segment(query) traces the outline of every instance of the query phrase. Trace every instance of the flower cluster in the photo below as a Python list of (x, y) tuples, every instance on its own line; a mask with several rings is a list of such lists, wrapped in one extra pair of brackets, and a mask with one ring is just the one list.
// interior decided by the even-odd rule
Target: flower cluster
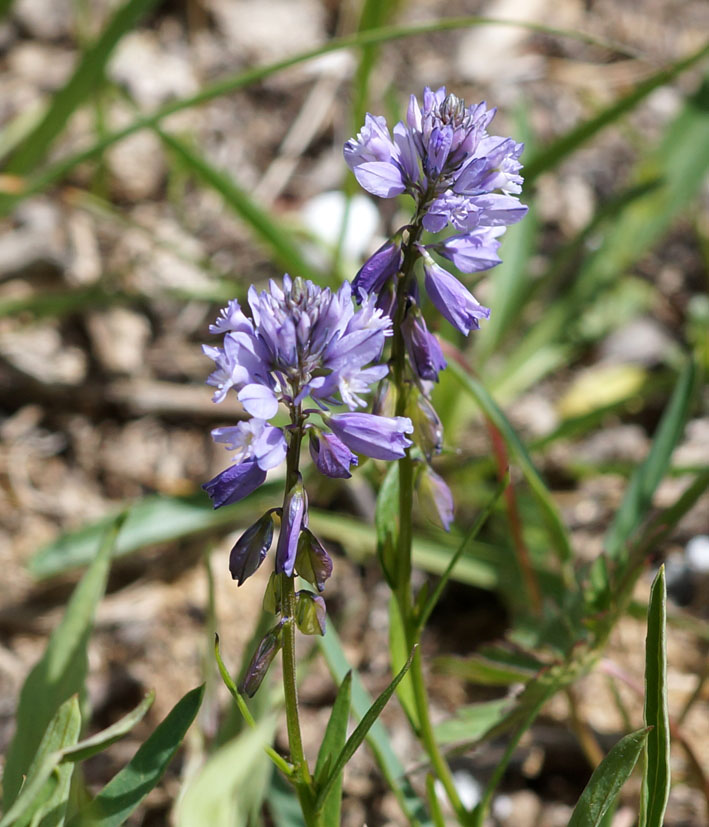
[[(499, 263), (499, 239), (507, 226), (520, 220), (528, 209), (515, 197), (521, 190), (520, 155), (524, 146), (510, 138), (489, 135), (487, 129), (495, 114), (482, 103), (467, 108), (462, 100), (442, 88), (435, 91), (425, 88), (422, 107), (412, 95), (405, 120), (397, 123), (390, 135), (384, 118), (367, 114), (364, 126), (356, 139), (347, 140), (344, 150), (345, 159), (363, 188), (378, 197), (389, 198), (408, 192), (417, 202), (414, 223), (399, 231), (364, 264), (353, 282), (355, 289), (382, 295), (400, 271), (404, 255), (403, 230), (407, 232), (411, 252), (422, 261), (427, 295), (438, 310), (455, 327), (466, 335), (489, 316), (489, 310), (478, 303), (460, 282), (435, 260), (431, 252), (451, 261), (463, 274), (486, 270)], [(424, 244), (419, 241), (422, 229), (436, 234), (449, 227), (454, 231), (442, 240)], [(426, 360), (422, 379), (429, 379), (440, 370), (441, 359)], [(410, 284), (405, 297), (409, 305), (419, 304), (415, 284)], [(426, 338), (419, 320), (419, 339)]]
[[(528, 210), (516, 196), (521, 192), (520, 157), (524, 145), (509, 138), (494, 136), (487, 131), (496, 111), (481, 103), (470, 107), (443, 87), (435, 91), (425, 88), (422, 106), (412, 94), (405, 119), (396, 124), (390, 133), (384, 118), (367, 114), (362, 131), (344, 145), (345, 160), (364, 189), (380, 198), (391, 198), (407, 192), (416, 201), (413, 221), (400, 229), (365, 262), (352, 283), (358, 295), (376, 296), (377, 305), (395, 320), (394, 336), (401, 335), (407, 358), (409, 382), (417, 386), (407, 409), (416, 425), (415, 438), (426, 459), (419, 475), (421, 501), (436, 503), (440, 521), (447, 528), (452, 518), (452, 498), (442, 479), (430, 467), (431, 453), (440, 450), (440, 439), (432, 441), (426, 432), (440, 433), (440, 423), (430, 403), (425, 417), (421, 416), (422, 399), (428, 402), (430, 387), (446, 364), (438, 339), (428, 330), (422, 313), (416, 271), (420, 266), (428, 299), (450, 324), (466, 336), (491, 314), (440, 261), (448, 259), (463, 274), (490, 269), (499, 263), (499, 239), (506, 227), (520, 220)], [(442, 238), (424, 241), (424, 233), (435, 234), (446, 232)]]

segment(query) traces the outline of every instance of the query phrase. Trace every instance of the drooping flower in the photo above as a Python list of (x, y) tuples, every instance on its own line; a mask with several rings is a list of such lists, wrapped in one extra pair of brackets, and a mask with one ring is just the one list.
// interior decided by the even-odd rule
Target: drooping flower
[(413, 443), (405, 435), (413, 432), (413, 425), (408, 417), (387, 417), (357, 412), (335, 414), (327, 418), (327, 424), (345, 445), (353, 451), (376, 459), (387, 460), (401, 459), (405, 454), (405, 450)]
[(472, 329), (479, 329), (479, 320), (489, 318), (490, 310), (479, 303), (460, 281), (439, 265), (426, 253), (424, 257), (424, 267), (426, 291), (429, 297), (440, 313), (455, 327), (467, 336)]
[(325, 475), (334, 478), (351, 478), (350, 467), (358, 465), (358, 458), (335, 434), (329, 433), (314, 428), (309, 431), (310, 440), (309, 447), (311, 456), (319, 471)]
[(402, 324), (402, 332), (410, 361), (417, 375), (422, 379), (437, 382), (439, 372), (445, 368), (447, 364), (436, 336), (429, 332), (422, 315), (413, 310), (408, 311)]

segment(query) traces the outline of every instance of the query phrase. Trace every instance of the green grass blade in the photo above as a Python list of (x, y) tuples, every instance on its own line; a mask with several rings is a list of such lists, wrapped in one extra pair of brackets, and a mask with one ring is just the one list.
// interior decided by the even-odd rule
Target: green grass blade
[(100, 155), (110, 146), (144, 128), (155, 128), (163, 120), (173, 113), (188, 109), (261, 81), (297, 65), (320, 57), (325, 54), (350, 48), (361, 47), (444, 31), (449, 31), (480, 25), (498, 25), (529, 30), (603, 46), (622, 54), (633, 54), (624, 45), (573, 30), (559, 29), (529, 22), (467, 16), (407, 26), (394, 26), (364, 31), (351, 36), (333, 39), (321, 46), (264, 66), (254, 68), (214, 83), (192, 96), (168, 103), (151, 114), (140, 117), (124, 128), (108, 134), (88, 148), (57, 162), (30, 182), (19, 195), (0, 194), (0, 215), (6, 214), (24, 198), (41, 191), (62, 178), (75, 167)]
[(454, 716), (436, 725), (434, 729), (437, 743), (442, 745), (465, 742), (474, 743), (484, 736), (487, 732), (502, 721), (514, 702), (508, 698), (494, 700), (466, 705), (457, 710)]
[(66, 808), (73, 766), (59, 766), (62, 755), (62, 749), (76, 743), (81, 729), (81, 717), (78, 699), (76, 693), (62, 704), (50, 722), (27, 773), (21, 792), (0, 822), (0, 827), (24, 827), (28, 824), (57, 824), (63, 817)]
[(52, 635), (41, 659), (30, 672), (21, 690), (16, 716), (16, 732), (8, 750), (3, 779), (3, 803), (6, 811), (14, 800), (47, 726), (62, 703), (73, 694), (82, 692), (87, 671), (87, 644), (92, 629), (95, 610), (104, 593), (110, 565), (111, 554), (121, 527), (122, 519), (114, 519), (109, 528), (103, 530), (103, 540), (92, 564), (73, 593), (61, 622)]
[(412, 663), (416, 648), (415, 646), (406, 663), (383, 692), (379, 695), (366, 712), (336, 759), (326, 781), (322, 785), (318, 791), (315, 804), (316, 812), (321, 810), (333, 786), (340, 780), (345, 767), (365, 738), (367, 734), (378, 718)]
[[(405, 775), (405, 770), (391, 747), (391, 740), (386, 730), (380, 721), (375, 721), (367, 735), (368, 744), (387, 782), (394, 793), (405, 816), (414, 827), (430, 827), (430, 822), (423, 804), (414, 791)], [(317, 642), (324, 656), (333, 677), (338, 683), (342, 681), (350, 668), (339, 640), (330, 623), (325, 636), (317, 638)], [(352, 709), (355, 716), (361, 721), (372, 704), (372, 699), (364, 687), (357, 673), (353, 670), (352, 685)]]
[(670, 729), (667, 693), (666, 610), (666, 592), (664, 567), (662, 565), (652, 585), (648, 613), (646, 646), (645, 701), (644, 717), (646, 725), (651, 728), (647, 740), (642, 792), (643, 805), (641, 809), (643, 816), (641, 827), (662, 827), (669, 796), (671, 775), (670, 760)]
[[(407, 663), (409, 656), (406, 633), (398, 601), (393, 593), (389, 601), (389, 644), (391, 671), (398, 672)], [(420, 728), (419, 716), (416, 707), (416, 702), (414, 688), (410, 675), (403, 678), (397, 687), (397, 697), (414, 731), (418, 732)]]
[(68, 827), (80, 827), (89, 823), (94, 827), (114, 827), (123, 823), (138, 806), (143, 799), (158, 783), (176, 752), (200, 707), (204, 692), (204, 684), (187, 693), (175, 706), (138, 750), (131, 760), (97, 795), (91, 802), (70, 820)]
[(84, 739), (72, 746), (63, 750), (63, 761), (69, 761), (73, 762), (82, 761), (104, 750), (130, 732), (133, 728), (144, 716), (153, 704), (155, 697), (155, 691), (150, 691), (140, 704), (120, 719), (116, 723), (88, 738)]
[(584, 122), (534, 155), (525, 165), (524, 177), (527, 183), (531, 183), (538, 175), (556, 166), (567, 156), (576, 150), (601, 130), (632, 110), (654, 90), (670, 82), (680, 74), (693, 66), (709, 55), (709, 44), (706, 44), (687, 57), (657, 72), (642, 82), (624, 97), (612, 104), (589, 120)]
[(313, 268), (303, 257), (298, 244), (281, 222), (277, 222), (250, 197), (245, 191), (241, 189), (225, 171), (218, 169), (176, 137), (156, 128), (158, 134), (164, 143), (201, 182), (215, 190), (238, 216), (250, 226), (254, 233), (272, 252), (277, 261), (293, 276), (299, 275), (305, 277), (312, 275)]
[(642, 729), (627, 735), (615, 744), (608, 754), (594, 771), (574, 810), (568, 827), (601, 827), (605, 813), (612, 806), (622, 787), (631, 774), (648, 737), (648, 729)]
[(557, 508), (549, 491), (534, 465), (524, 445), (502, 411), (482, 384), (476, 379), (468, 374), (452, 360), (447, 367), (460, 383), (464, 390), (473, 398), (484, 414), (501, 433), (509, 450), (516, 460), (539, 505), (558, 556), (565, 563), (572, 559), (572, 552), (568, 536)]
[[(333, 763), (344, 747), (346, 740), (351, 700), (352, 672), (348, 671), (339, 688), (318, 754), (314, 775), (316, 789), (324, 782)], [(322, 818), (323, 824), (337, 825), (341, 823), (341, 807), (342, 773), (332, 786), (322, 808)]]
[(10, 159), (6, 171), (12, 174), (24, 174), (31, 170), (45, 156), (52, 143), (64, 128), (69, 118), (102, 82), (106, 65), (113, 50), (122, 37), (133, 28), (148, 10), (155, 4), (157, 0), (129, 0), (117, 10), (100, 36), (84, 53), (68, 83), (54, 95), (44, 116)]
[(656, 431), (648, 457), (637, 468), (632, 476), (620, 507), (608, 532), (605, 543), (605, 551), (611, 559), (624, 563), (628, 556), (627, 545), (639, 527), (652, 503), (654, 493), (667, 471), (673, 450), (681, 437), (692, 400), (695, 375), (695, 365), (690, 359), (681, 372), (672, 395)]

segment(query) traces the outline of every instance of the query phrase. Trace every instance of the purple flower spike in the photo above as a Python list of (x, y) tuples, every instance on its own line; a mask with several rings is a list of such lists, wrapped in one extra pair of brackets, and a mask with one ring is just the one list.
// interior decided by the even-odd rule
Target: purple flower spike
[(322, 474), (334, 478), (351, 478), (350, 467), (358, 465), (358, 458), (335, 434), (312, 430), (310, 433), (309, 447), (311, 456), (318, 469)]
[(430, 333), (421, 314), (412, 310), (406, 316), (402, 325), (403, 335), (410, 361), (420, 379), (438, 382), (438, 373), (445, 368), (447, 364), (436, 336)]
[(243, 533), (231, 551), (229, 561), (229, 567), (232, 578), (238, 581), (238, 587), (259, 568), (271, 546), (274, 532), (272, 514), (270, 510)]
[(261, 485), (266, 477), (266, 471), (262, 470), (255, 461), (251, 460), (230, 467), (202, 486), (212, 500), (215, 509), (226, 505), (235, 503), (249, 495)]
[(327, 423), (334, 433), (353, 451), (376, 459), (391, 460), (402, 458), (405, 454), (405, 449), (413, 443), (404, 435), (413, 432), (413, 425), (408, 417), (385, 417), (356, 412), (335, 414), (327, 419)]
[(429, 256), (424, 256), (425, 287), (429, 297), (441, 314), (455, 327), (466, 335), (473, 329), (479, 329), (479, 320), (489, 318), (491, 310), (479, 304), (464, 286), (453, 276), (433, 261)]
[(288, 577), (293, 576), (299, 537), (302, 528), (307, 525), (307, 498), (300, 478), (287, 495), (284, 505), (281, 525), (276, 552), (276, 573), (284, 572)]
[(381, 247), (369, 258), (358, 272), (352, 283), (356, 296), (362, 289), (367, 293), (380, 293), (385, 284), (396, 276), (402, 261), (402, 256), (400, 243), (390, 241)]

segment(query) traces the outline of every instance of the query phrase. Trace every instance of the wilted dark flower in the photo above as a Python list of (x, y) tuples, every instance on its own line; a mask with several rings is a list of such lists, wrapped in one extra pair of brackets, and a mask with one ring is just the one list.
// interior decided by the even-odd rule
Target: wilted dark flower
[(239, 688), (241, 692), (252, 698), (261, 684), (272, 662), (282, 645), (282, 629), (283, 621), (279, 621), (263, 638), (249, 665), (244, 679)]
[(231, 550), (229, 561), (229, 568), (233, 579), (237, 580), (239, 586), (259, 568), (271, 546), (274, 532), (272, 514), (275, 509), (271, 509), (245, 531)]

